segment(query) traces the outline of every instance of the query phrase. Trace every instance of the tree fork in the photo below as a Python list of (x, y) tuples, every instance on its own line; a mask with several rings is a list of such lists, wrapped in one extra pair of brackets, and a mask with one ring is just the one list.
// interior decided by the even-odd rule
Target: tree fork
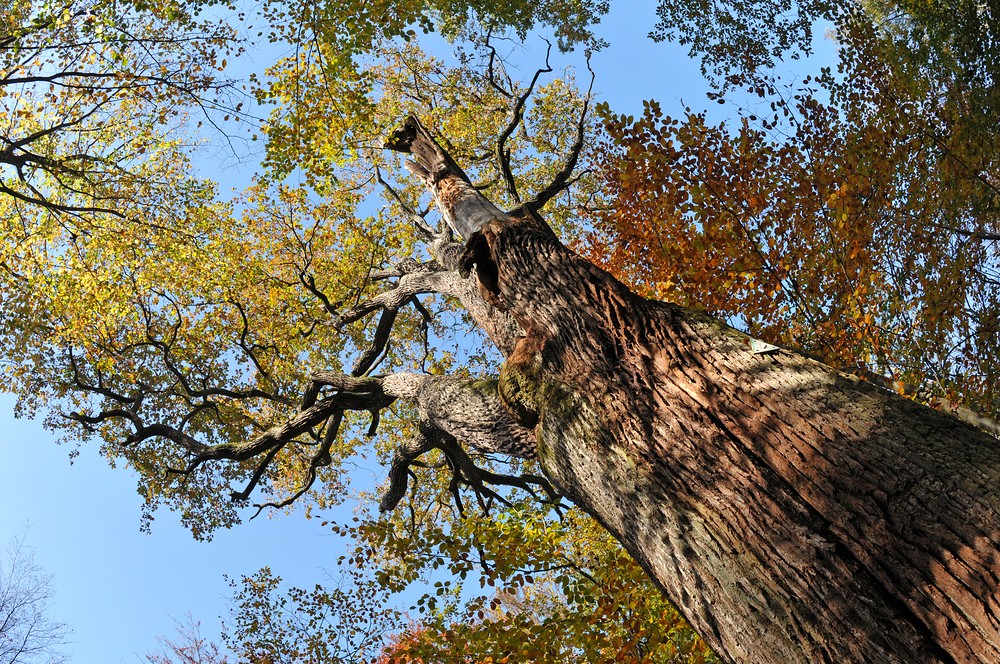
[(434, 195), (444, 217), (470, 241), (465, 263), (475, 263), (482, 291), (507, 310), (525, 332), (501, 370), (500, 397), (518, 422), (533, 425), (542, 467), (551, 483), (601, 522), (646, 570), (722, 658), (741, 662), (1000, 662), (1000, 443), (982, 431), (790, 351), (758, 356), (751, 351), (748, 337), (706, 315), (634, 295), (616, 279), (564, 248), (540, 218), (496, 213), (415, 119), (410, 119), (389, 146), (418, 156), (417, 172)]

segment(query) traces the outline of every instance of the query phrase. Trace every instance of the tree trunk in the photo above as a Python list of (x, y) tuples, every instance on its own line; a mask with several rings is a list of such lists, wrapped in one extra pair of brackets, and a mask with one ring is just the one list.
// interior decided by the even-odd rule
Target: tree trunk
[[(790, 351), (754, 354), (748, 337), (704, 314), (636, 296), (614, 278), (567, 250), (529, 209), (464, 225), (478, 230), (470, 239), (465, 263), (475, 264), (483, 297), (509, 312), (525, 332), (499, 373), (500, 398), (520, 423), (533, 428), (544, 473), (564, 494), (600, 521), (630, 552), (720, 656), (734, 662), (1000, 662), (1000, 611), (997, 588), (1000, 565), (1000, 442), (949, 415), (919, 405)], [(431, 171), (426, 180), (442, 206), (448, 177)]]

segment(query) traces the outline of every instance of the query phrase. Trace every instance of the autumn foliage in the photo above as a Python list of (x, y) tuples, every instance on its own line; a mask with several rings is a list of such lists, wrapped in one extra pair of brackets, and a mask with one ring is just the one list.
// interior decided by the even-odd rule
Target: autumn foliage
[[(570, 71), (554, 71), (547, 52), (523, 82), (508, 74), (496, 35), (548, 29), (557, 49), (599, 47), (593, 24), (609, 7), (601, 0), (490, 3), (477, 1), (265, 2), (234, 26), (201, 11), (220, 2), (13, 1), (0, 24), (0, 186), (0, 375), (25, 414), (41, 413), (56, 434), (75, 444), (95, 442), (110, 462), (134, 470), (148, 521), (159, 507), (172, 509), (197, 538), (292, 502), (321, 514), (353, 495), (370, 507), (380, 487), (355, 481), (361, 459), (384, 468), (399, 443), (419, 429), (414, 411), (397, 403), (376, 419), (366, 412), (323, 421), (268, 448), (244, 446), (297, 414), (314, 371), (344, 371), (373, 344), (374, 327), (344, 316), (419, 265), (433, 264), (420, 243), (432, 235), (423, 191), (383, 149), (384, 137), (411, 113), (448, 138), (448, 149), (491, 200), (511, 208), (550, 183), (582, 133), (584, 162), (543, 214), (589, 258), (649, 296), (707, 310), (764, 340), (799, 350), (940, 407), (962, 406), (1000, 416), (1000, 202), (996, 40), (981, 25), (979, 4), (871, 0), (842, 9), (822, 1), (801, 2), (790, 14), (782, 3), (746, 0), (713, 3), (661, 0), (654, 35), (688, 43), (719, 84), (712, 100), (739, 110), (734, 121), (692, 107), (672, 118), (651, 100), (637, 119), (600, 106), (600, 129), (586, 112), (591, 97)], [(430, 454), (414, 473), (405, 504), (388, 516), (362, 508), (356, 521), (331, 527), (354, 541), (343, 584), (289, 589), (266, 568), (234, 585), (235, 618), (225, 643), (248, 661), (371, 659), (378, 662), (522, 661), (717, 662), (641, 568), (591, 518), (568, 506), (504, 488), (485, 499), (449, 474), (448, 459)], [(392, 312), (393, 343), (364, 371), (479, 374), (494, 370), (497, 354), (461, 340), (470, 325), (453, 299), (420, 292)], [(260, 147), (260, 171), (232, 198), (198, 171), (194, 144), (206, 126)], [(771, 71), (786, 54), (807, 49), (816, 19), (834, 20), (841, 64), (800, 80)], [(242, 54), (241, 29), (282, 53), (235, 92), (225, 60)], [(429, 31), (473, 43), (439, 59), (419, 41)], [(537, 474), (535, 461), (480, 456), (485, 469)], [(391, 603), (414, 586), (420, 594), (405, 611)]]
[(594, 231), (584, 247), (589, 257), (654, 297), (704, 308), (770, 342), (806, 351), (835, 366), (874, 379), (883, 377), (899, 391), (966, 404), (985, 414), (996, 414), (1000, 349), (997, 190), (991, 174), (997, 162), (996, 143), (981, 114), (984, 91), (939, 75), (926, 60), (920, 68), (894, 34), (879, 33), (866, 17), (857, 16), (841, 24), (842, 56), (840, 69), (784, 85), (773, 75), (757, 77), (735, 123), (711, 121), (711, 113), (688, 110), (681, 118), (665, 116), (656, 102), (649, 102), (638, 119), (603, 110), (607, 133), (597, 165), (613, 198), (611, 210), (594, 215)]

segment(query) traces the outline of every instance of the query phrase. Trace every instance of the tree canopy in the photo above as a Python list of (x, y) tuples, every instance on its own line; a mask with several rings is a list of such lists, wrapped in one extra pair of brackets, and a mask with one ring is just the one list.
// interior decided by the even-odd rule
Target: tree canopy
[(988, 49), (975, 60), (952, 42), (977, 37), (967, 26), (950, 35), (937, 23), (933, 34), (920, 26), (930, 15), (907, 16), (851, 15), (839, 23), (840, 67), (783, 87), (773, 76), (760, 76), (738, 122), (711, 126), (703, 112), (690, 111), (680, 119), (669, 118), (652, 102), (638, 121), (605, 111), (610, 138), (604, 144), (602, 168), (615, 195), (612, 213), (599, 215), (591, 256), (658, 297), (700, 305), (724, 317), (742, 320), (748, 329), (771, 341), (806, 350), (839, 367), (892, 382), (895, 388), (941, 404), (963, 404), (989, 417), (997, 417), (997, 242), (996, 123), (989, 119), (996, 109)]
[[(1000, 344), (996, 135), (996, 53), (988, 7), (978, 3), (699, 3), (661, 1), (653, 36), (688, 43), (717, 83), (717, 101), (741, 106), (737, 124), (713, 125), (699, 108), (674, 120), (653, 100), (638, 120), (592, 104), (590, 73), (556, 69), (551, 47), (523, 80), (515, 75), (509, 44), (541, 31), (562, 51), (599, 49), (604, 2), (265, 2), (250, 16), (223, 2), (15, 1), (0, 25), (0, 100), (7, 118), (0, 130), (0, 369), (23, 414), (39, 414), (64, 441), (99, 445), (104, 456), (136, 473), (148, 523), (157, 508), (175, 510), (197, 538), (266, 510), (296, 505), (318, 515), (354, 495), (362, 500), (357, 521), (330, 525), (355, 543), (344, 588), (284, 589), (269, 570), (236, 582), (236, 627), (226, 642), (240, 657), (314, 661), (415, 657), (505, 661), (714, 661), (714, 657), (626, 553), (596, 522), (562, 501), (531, 455), (435, 438), (422, 427), (441, 401), (406, 405), (380, 376), (403, 372), (456, 381), (442, 399), (487, 409), (509, 321), (498, 316), (494, 334), (471, 331), (466, 304), (481, 295), (456, 278), (460, 247), (416, 178), (405, 178), (384, 143), (407, 115), (433, 128), (475, 187), (498, 205), (539, 214), (592, 260), (653, 297), (703, 308), (770, 342), (806, 350), (829, 363), (941, 407), (996, 417)], [(240, 140), (243, 133), (262, 144), (263, 159), (252, 182), (229, 201), (197, 165), (204, 135)], [(781, 59), (808, 51), (818, 21), (827, 21), (839, 42), (839, 65), (786, 85), (772, 69)], [(417, 581), (429, 583), (408, 623), (382, 602)], [(261, 41), (275, 61), (238, 83), (232, 66)], [(373, 486), (352, 470), (366, 456), (388, 469), (388, 484)], [(454, 45), (445, 53), (434, 31)]]

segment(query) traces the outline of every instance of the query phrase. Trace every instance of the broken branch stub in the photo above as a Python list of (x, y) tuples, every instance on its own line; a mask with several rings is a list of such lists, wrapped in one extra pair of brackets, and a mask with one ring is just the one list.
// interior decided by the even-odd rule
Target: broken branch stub
[(474, 233), (493, 221), (507, 219), (507, 215), (474, 188), (466, 174), (437, 143), (415, 117), (409, 116), (401, 128), (396, 130), (385, 144), (388, 149), (412, 155), (415, 159), (406, 163), (407, 170), (419, 177), (434, 195), (439, 210), (448, 226), (465, 240), (470, 239)]

